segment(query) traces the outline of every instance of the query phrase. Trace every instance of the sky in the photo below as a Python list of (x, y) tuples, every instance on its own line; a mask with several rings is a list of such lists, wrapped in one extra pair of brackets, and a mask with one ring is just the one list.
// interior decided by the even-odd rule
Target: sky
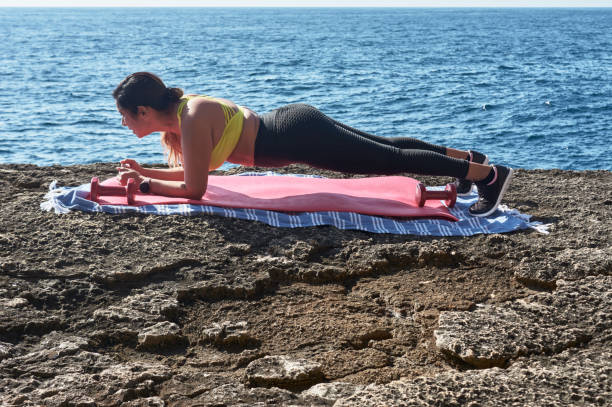
[(328, 7), (332, 6), (341, 7), (612, 7), (612, 0), (491, 0), (487, 1), (481, 0), (350, 0), (209, 0), (91, 0), (8, 0), (0, 0), (0, 7), (165, 7), (297, 7)]

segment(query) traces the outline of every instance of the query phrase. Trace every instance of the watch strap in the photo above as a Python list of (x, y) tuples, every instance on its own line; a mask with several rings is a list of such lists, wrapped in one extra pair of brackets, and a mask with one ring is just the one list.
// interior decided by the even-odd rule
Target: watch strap
[(140, 183), (139, 188), (140, 192), (145, 193), (149, 193), (150, 189), (150, 179), (146, 178), (145, 180)]

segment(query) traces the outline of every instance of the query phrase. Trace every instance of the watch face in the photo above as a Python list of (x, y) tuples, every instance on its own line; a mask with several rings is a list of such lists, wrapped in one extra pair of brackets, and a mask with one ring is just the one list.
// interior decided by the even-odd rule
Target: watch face
[(144, 193), (148, 193), (149, 191), (149, 183), (148, 181), (145, 181), (141, 182), (139, 187), (140, 191), (140, 192)]

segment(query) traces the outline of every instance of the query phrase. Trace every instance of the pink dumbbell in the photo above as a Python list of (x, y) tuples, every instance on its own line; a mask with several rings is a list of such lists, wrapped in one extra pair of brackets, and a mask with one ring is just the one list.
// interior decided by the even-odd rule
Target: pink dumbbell
[(457, 196), (456, 188), (455, 184), (450, 183), (446, 185), (445, 190), (439, 191), (427, 190), (424, 184), (419, 182), (416, 188), (415, 198), (417, 203), (419, 207), (423, 207), (427, 200), (445, 200), (445, 204), (449, 207), (453, 207), (455, 205)]
[(128, 179), (127, 186), (106, 186), (100, 185), (98, 177), (93, 177), (91, 181), (90, 198), (93, 202), (98, 202), (100, 195), (113, 196), (126, 196), (128, 204), (131, 205), (134, 203), (134, 195), (136, 191), (136, 184), (133, 178)]

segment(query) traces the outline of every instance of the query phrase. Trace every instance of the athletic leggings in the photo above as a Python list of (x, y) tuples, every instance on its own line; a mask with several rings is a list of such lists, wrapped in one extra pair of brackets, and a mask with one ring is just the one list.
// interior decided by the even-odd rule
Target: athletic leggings
[(363, 132), (333, 120), (314, 107), (304, 104), (291, 104), (260, 116), (260, 125), (255, 144), (254, 165), (264, 167), (280, 167), (294, 163), (300, 163), (323, 169), (355, 174), (389, 175), (403, 173), (449, 176), (465, 179), (470, 164), (467, 160), (457, 159), (446, 156), (446, 147), (434, 145), (412, 138), (401, 137), (393, 138), (380, 137)]

